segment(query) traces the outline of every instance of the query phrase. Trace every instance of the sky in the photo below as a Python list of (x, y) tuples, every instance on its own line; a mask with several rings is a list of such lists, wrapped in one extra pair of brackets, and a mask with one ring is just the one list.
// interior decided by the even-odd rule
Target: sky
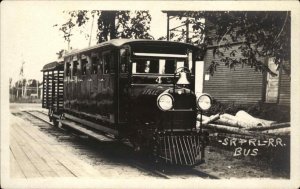
[[(67, 20), (68, 15), (62, 11), (66, 10), (75, 10), (79, 8), (70, 6), (61, 7), (57, 5), (49, 3), (25, 3), (14, 1), (15, 2), (1, 7), (1, 55), (1, 64), (5, 64), (8, 69), (5, 70), (5, 74), (12, 78), (14, 82), (19, 79), (20, 68), (23, 61), (25, 62), (24, 67), (24, 77), (28, 79), (35, 79), (42, 80), (42, 73), (40, 71), (45, 64), (56, 60), (57, 56), (56, 53), (61, 49), (67, 49), (67, 42), (64, 41), (62, 33), (58, 29), (58, 27), (52, 27), (56, 24), (62, 24)], [(156, 38), (166, 35), (166, 15), (162, 13), (160, 9), (148, 9), (152, 17), (150, 34)], [(79, 31), (75, 31), (71, 39), (71, 46), (75, 49), (80, 49), (88, 46), (88, 40)], [(96, 45), (96, 18), (95, 20), (92, 35), (91, 45)], [(86, 24), (85, 31), (89, 32), (91, 28), (91, 21)]]

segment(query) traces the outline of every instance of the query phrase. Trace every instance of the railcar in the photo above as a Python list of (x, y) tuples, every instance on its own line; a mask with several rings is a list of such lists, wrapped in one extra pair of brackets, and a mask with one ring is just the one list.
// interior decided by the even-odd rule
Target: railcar
[(43, 67), (43, 107), (49, 109), (49, 118), (55, 125), (70, 120), (98, 132), (112, 136), (117, 139), (128, 139), (136, 149), (152, 153), (158, 159), (168, 163), (184, 165), (194, 165), (204, 160), (204, 149), (208, 141), (207, 136), (200, 128), (196, 128), (196, 119), (199, 112), (208, 109), (211, 103), (211, 97), (205, 94), (196, 97), (195, 90), (195, 71), (198, 64), (203, 64), (200, 60), (200, 50), (196, 47), (185, 43), (164, 41), (146, 40), (115, 39), (81, 50), (76, 50), (65, 55), (63, 60), (50, 63)]

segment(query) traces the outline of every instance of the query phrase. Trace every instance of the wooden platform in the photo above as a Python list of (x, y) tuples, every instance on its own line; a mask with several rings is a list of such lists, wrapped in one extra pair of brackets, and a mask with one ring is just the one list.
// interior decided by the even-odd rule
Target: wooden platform
[(69, 151), (54, 138), (47, 135), (38, 129), (38, 127), (34, 126), (18, 117), (11, 115), (10, 122), (10, 176), (13, 178), (28, 178), (51, 177), (101, 177), (100, 173), (90, 165), (77, 157)]

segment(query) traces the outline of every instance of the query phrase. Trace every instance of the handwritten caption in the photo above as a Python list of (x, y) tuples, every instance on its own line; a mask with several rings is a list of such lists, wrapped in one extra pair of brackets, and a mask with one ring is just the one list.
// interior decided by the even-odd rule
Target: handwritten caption
[(286, 146), (286, 145), (281, 138), (270, 138), (265, 140), (261, 140), (253, 138), (249, 139), (237, 138), (227, 137), (225, 138), (217, 141), (222, 144), (221, 145), (229, 147), (234, 147), (234, 152), (233, 156), (257, 156), (259, 149), (266, 148), (271, 148), (282, 147)]

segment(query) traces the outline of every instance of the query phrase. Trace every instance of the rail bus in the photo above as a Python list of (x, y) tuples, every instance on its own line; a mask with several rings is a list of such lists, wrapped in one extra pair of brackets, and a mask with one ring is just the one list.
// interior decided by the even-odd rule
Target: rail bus
[(115, 139), (127, 139), (138, 150), (147, 151), (163, 162), (182, 165), (194, 165), (204, 161), (204, 149), (208, 141), (207, 135), (200, 128), (196, 128), (196, 119), (199, 112), (209, 108), (211, 104), (211, 97), (206, 94), (196, 97), (195, 90), (195, 70), (200, 59), (200, 49), (187, 43), (165, 41), (128, 39), (114, 39), (88, 48), (67, 53), (62, 60), (49, 63), (43, 67), (43, 96), (42, 107), (49, 109), (49, 118), (56, 125), (71, 122)]

